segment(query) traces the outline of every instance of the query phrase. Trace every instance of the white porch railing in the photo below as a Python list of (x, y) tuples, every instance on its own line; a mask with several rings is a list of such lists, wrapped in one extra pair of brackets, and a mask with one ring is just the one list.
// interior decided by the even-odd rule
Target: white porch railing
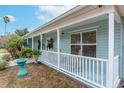
[(39, 60), (46, 63), (46, 64), (50, 64), (49, 65), (56, 68), (58, 64), (58, 53), (57, 52), (49, 51), (44, 51), (46, 50), (42, 51), (42, 55), (41, 55)]
[(106, 64), (107, 60), (103, 59), (88, 57), (81, 56), (69, 54), (63, 53), (61, 53), (60, 56), (60, 68), (65, 71), (66, 71), (71, 74), (76, 76), (81, 79), (93, 84), (96, 86), (102, 87), (105, 86), (106, 78)]
[[(88, 84), (91, 86), (96, 87), (106, 87), (106, 85), (107, 79), (106, 81), (107, 74), (108, 60), (106, 59), (95, 58), (91, 57), (87, 57), (76, 55), (69, 54), (65, 53), (60, 53), (60, 61), (58, 64), (58, 53), (56, 52), (48, 51), (44, 50), (43, 49), (42, 54), (40, 57), (40, 61), (45, 64), (46, 64), (51, 67), (53, 67), (53, 68), (58, 70), (72, 77)], [(119, 78), (118, 77), (118, 69), (119, 57), (115, 57), (114, 60), (115, 61), (114, 64), (114, 78), (113, 83), (114, 85), (112, 86), (116, 86), (117, 82)]]
[(119, 82), (119, 56), (115, 56), (114, 58), (113, 71), (113, 80), (114, 78), (113, 83), (113, 87), (117, 87)]

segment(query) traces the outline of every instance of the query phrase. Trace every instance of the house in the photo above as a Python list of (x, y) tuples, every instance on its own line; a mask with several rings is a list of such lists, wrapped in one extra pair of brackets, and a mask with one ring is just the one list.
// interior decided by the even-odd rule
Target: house
[(92, 87), (109, 87), (115, 88), (113, 87), (118, 87), (120, 81), (124, 79), (124, 25), (124, 6), (106, 5), (86, 5), (82, 6), (77, 6), (63, 14), (57, 17), (49, 22), (29, 33), (24, 36), (24, 37), (27, 41), (28, 47), (34, 49), (39, 49), (42, 51), (42, 55), (39, 57), (39, 61), (59, 71), (88, 85)]

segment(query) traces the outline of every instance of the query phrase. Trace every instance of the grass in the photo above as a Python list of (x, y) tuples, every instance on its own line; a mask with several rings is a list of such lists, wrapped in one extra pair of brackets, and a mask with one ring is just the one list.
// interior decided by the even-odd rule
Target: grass
[(2, 48), (0, 48), (0, 53), (8, 53), (8, 51), (6, 49)]
[(58, 72), (42, 64), (28, 64), (27, 63), (26, 68), (28, 72), (28, 76), (24, 78), (18, 78), (17, 76), (18, 68), (17, 66), (9, 67), (9, 68), (2, 71), (0, 71), (0, 87), (19, 88), (79, 88), (83, 87), (86, 88), (87, 86), (69, 77), (64, 75), (64, 74)]

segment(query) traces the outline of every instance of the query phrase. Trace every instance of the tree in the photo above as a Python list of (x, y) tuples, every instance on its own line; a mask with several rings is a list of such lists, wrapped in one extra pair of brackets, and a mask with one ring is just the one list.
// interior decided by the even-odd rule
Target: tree
[(13, 34), (9, 36), (7, 42), (7, 50), (12, 54), (10, 55), (14, 58), (17, 58), (18, 56), (17, 52), (18, 54), (18, 51), (21, 51), (24, 41), (24, 39), (20, 36), (16, 34)]
[(0, 36), (0, 44), (2, 48), (6, 48), (6, 47), (8, 36)]
[(3, 17), (5, 25), (5, 30), (4, 35), (6, 35), (6, 34), (7, 30), (6, 32), (7, 27), (7, 23), (11, 22), (10, 21), (10, 18), (7, 16), (5, 16)]
[(22, 29), (16, 29), (15, 33), (19, 35), (19, 36), (23, 36), (28, 33), (29, 33), (28, 29), (26, 28)]

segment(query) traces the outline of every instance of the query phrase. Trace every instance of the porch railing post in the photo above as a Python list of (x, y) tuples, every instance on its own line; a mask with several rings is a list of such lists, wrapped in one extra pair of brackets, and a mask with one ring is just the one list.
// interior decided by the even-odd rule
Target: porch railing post
[(106, 70), (107, 74), (107, 79), (106, 82), (107, 80), (106, 84), (107, 82), (107, 87), (110, 87), (108, 88), (113, 87), (113, 69), (114, 55), (114, 12), (110, 12), (108, 15), (108, 26), (109, 24), (108, 29), (108, 58), (107, 71)]
[(60, 31), (61, 30), (57, 29), (57, 47), (58, 59), (58, 67), (57, 65), (59, 71), (60, 63)]
[(34, 37), (32, 37), (32, 51), (34, 48)]

